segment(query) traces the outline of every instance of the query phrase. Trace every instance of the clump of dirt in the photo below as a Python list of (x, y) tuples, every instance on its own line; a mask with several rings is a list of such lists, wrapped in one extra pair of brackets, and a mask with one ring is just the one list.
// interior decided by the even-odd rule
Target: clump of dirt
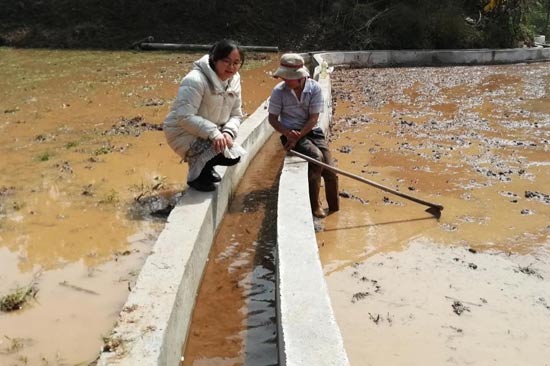
[(351, 302), (354, 303), (363, 299), (370, 295), (370, 293), (368, 292), (358, 292), (354, 294), (353, 294)]
[(0, 214), (4, 213), (6, 209), (4, 206), (4, 203), (7, 197), (12, 196), (14, 195), (16, 190), (15, 187), (11, 186), (11, 187), (2, 186), (1, 188), (0, 186)]
[(461, 302), (457, 300), (455, 300), (452, 305), (453, 311), (456, 314), (460, 316), (463, 313), (467, 311), (468, 312), (470, 312), (470, 308), (466, 306)]
[(534, 269), (530, 266), (519, 266), (516, 272), (520, 272), (529, 275), (534, 276), (540, 279), (543, 279), (543, 277), (538, 271)]
[(347, 191), (342, 191), (338, 193), (340, 197), (350, 199), (359, 201), (360, 203), (365, 205), (369, 203), (369, 200), (364, 199), (353, 194)]
[(338, 151), (341, 151), (339, 152), (347, 154), (351, 153), (353, 148), (350, 146), (343, 146), (339, 148), (338, 147)]
[(108, 130), (103, 132), (102, 135), (113, 136), (127, 135), (131, 135), (137, 137), (141, 135), (145, 131), (162, 131), (163, 129), (162, 124), (153, 123), (145, 121), (142, 116), (137, 116), (130, 119), (123, 118), (115, 124)]
[(155, 194), (149, 194), (141, 196), (135, 200), (135, 204), (131, 206), (132, 215), (144, 216), (149, 215), (160, 218), (167, 218), (183, 194), (183, 192), (172, 192), (168, 191), (166, 192), (162, 192)]
[(525, 191), (525, 198), (530, 199), (534, 199), (547, 204), (550, 204), (550, 195), (539, 192)]
[(15, 187), (11, 186), (11, 187), (2, 186), (1, 188), (0, 186), (0, 197), (6, 197), (14, 194), (15, 192)]

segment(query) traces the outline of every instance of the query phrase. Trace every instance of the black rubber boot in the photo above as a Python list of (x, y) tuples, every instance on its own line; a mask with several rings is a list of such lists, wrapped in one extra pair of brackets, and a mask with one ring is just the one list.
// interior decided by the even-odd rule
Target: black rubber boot
[(329, 209), (329, 212), (334, 212), (339, 211), (339, 198), (338, 177), (335, 176), (325, 177), (324, 181), (325, 185), (325, 194)]
[(187, 182), (189, 186), (199, 191), (206, 192), (210, 192), (215, 190), (216, 188), (215, 184), (211, 181), (211, 167), (205, 166), (198, 177), (195, 180)]
[(222, 179), (222, 177), (218, 174), (214, 168), (215, 167), (210, 167), (208, 174), (208, 178), (211, 182), (216, 183), (220, 182)]
[(227, 158), (221, 153), (220, 153), (210, 160), (207, 164), (214, 166), (218, 165), (225, 166), (232, 166), (240, 162), (240, 157), (233, 159)]
[(212, 182), (199, 180), (200, 179), (196, 179), (196, 180), (189, 182), (188, 183), (189, 186), (199, 191), (206, 192), (210, 192), (215, 190), (216, 186)]
[(214, 183), (218, 183), (222, 180), (221, 176), (218, 174), (214, 168), (214, 166), (218, 165), (225, 166), (231, 166), (236, 164), (240, 161), (240, 157), (235, 159), (226, 158), (223, 154), (219, 154), (207, 162), (204, 169), (206, 172), (206, 176), (208, 180)]

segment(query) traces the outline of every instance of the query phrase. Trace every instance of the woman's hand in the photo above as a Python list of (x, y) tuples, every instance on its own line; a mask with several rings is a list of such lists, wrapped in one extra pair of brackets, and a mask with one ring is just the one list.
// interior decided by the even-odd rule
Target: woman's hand
[(226, 143), (227, 148), (231, 148), (233, 146), (234, 142), (233, 138), (229, 133), (225, 132), (221, 134), (224, 136)]
[(217, 153), (223, 153), (223, 152), (226, 148), (230, 148), (233, 146), (234, 142), (232, 136), (228, 133), (224, 132), (213, 139), (212, 142), (214, 149)]
[(213, 146), (216, 153), (222, 153), (225, 149), (227, 145), (226, 139), (224, 135), (225, 134), (221, 134), (217, 136), (212, 140), (212, 142)]

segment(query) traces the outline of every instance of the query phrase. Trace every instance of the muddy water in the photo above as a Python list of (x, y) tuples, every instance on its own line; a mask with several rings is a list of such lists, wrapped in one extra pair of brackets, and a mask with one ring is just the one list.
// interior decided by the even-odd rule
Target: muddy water
[(341, 210), (324, 220), (324, 231), (317, 234), (320, 252), (337, 318), (352, 365), (420, 365), (465, 364), (488, 365), (545, 364), (550, 357), (550, 338), (543, 324), (548, 324), (550, 291), (546, 278), (550, 273), (548, 255), (550, 249), (550, 69), (546, 63), (501, 66), (440, 68), (339, 70), (332, 75), (335, 115), (331, 148), (340, 168), (397, 190), (444, 206), (440, 220), (424, 211), (425, 207), (345, 177), (340, 178), (343, 193)]
[(273, 135), (252, 162), (236, 191), (235, 196), (221, 224), (213, 245), (197, 299), (186, 347), (184, 347), (184, 365), (194, 366), (207, 365), (233, 366), (244, 365), (278, 365), (278, 359), (275, 305), (275, 264), (274, 255), (276, 240), (276, 221), (278, 177), (284, 157), (284, 153), (277, 136)]
[[(94, 360), (102, 344), (102, 336), (108, 335), (142, 264), (164, 224), (164, 215), (151, 215), (158, 208), (149, 197), (174, 197), (184, 186), (186, 170), (177, 157), (166, 145), (158, 125), (166, 115), (180, 80), (200, 54), (28, 50), (0, 49), (0, 242), (0, 297), (33, 285), (39, 292), (21, 310), (9, 313), (0, 312), (0, 362), (16, 365), (35, 364), (68, 364), (87, 363)], [(247, 64), (242, 71), (244, 110), (251, 114), (268, 95), (275, 81), (266, 73), (275, 67), (277, 55), (249, 55)]]

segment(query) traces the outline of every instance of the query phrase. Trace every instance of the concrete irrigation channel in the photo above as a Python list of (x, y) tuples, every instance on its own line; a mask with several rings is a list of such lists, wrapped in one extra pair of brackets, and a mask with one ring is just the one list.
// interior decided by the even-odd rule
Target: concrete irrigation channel
[[(261, 106), (247, 119), (238, 140), (250, 153), (241, 164), (220, 171), (223, 178), (216, 192), (204, 193), (188, 190), (170, 214), (165, 228), (159, 237), (137, 280), (120, 315), (118, 323), (109, 339), (113, 347), (101, 354), (98, 365), (177, 365), (181, 362), (182, 348), (189, 336), (189, 327), (196, 296), (211, 246), (237, 185), (251, 161), (273, 132), (267, 121), (266, 106)], [(315, 365), (344, 366), (350, 364), (332, 307), (319, 257), (318, 247), (307, 197), (307, 163), (296, 157), (286, 156), (280, 176), (277, 215), (276, 292), (279, 365)], [(325, 126), (330, 126), (332, 114), (330, 73), (325, 68), (347, 67), (474, 65), (545, 61), (550, 59), (550, 49), (531, 49), (444, 51), (412, 51), (324, 52), (305, 55), (310, 63), (313, 74), (320, 82), (328, 102), (321, 120)]]

